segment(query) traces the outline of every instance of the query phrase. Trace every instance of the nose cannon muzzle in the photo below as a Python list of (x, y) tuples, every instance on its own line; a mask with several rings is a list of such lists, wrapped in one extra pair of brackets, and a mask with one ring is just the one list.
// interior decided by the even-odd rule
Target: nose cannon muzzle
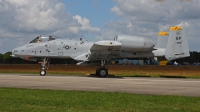
[(17, 56), (16, 56), (18, 52), (19, 51), (15, 49), (11, 52), (13, 53), (9, 56), (14, 57), (19, 57)]

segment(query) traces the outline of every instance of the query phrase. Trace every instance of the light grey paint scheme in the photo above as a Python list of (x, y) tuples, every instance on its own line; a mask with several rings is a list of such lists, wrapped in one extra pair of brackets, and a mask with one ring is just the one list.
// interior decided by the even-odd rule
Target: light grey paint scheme
[[(170, 31), (167, 46), (166, 48), (162, 47), (163, 48), (155, 48), (154, 45), (153, 41), (149, 39), (144, 37), (132, 36), (125, 35), (117, 36), (114, 41), (106, 40), (94, 42), (91, 42), (80, 39), (81, 40), (55, 38), (54, 40), (48, 40), (40, 41), (43, 40), (39, 38), (40, 42), (35, 41), (32, 43), (30, 43), (21, 47), (14, 49), (13, 52), (12, 56), (15, 56), (20, 57), (24, 59), (28, 59), (33, 61), (37, 58), (70, 58), (81, 62), (83, 63), (78, 63), (78, 65), (82, 65), (86, 64), (84, 62), (103, 60), (109, 60), (115, 58), (143, 58), (160, 57), (164, 57), (169, 60), (177, 59), (179, 58), (188, 57), (189, 55), (188, 43), (187, 42), (185, 30), (181, 30), (181, 31)], [(177, 36), (182, 38), (177, 40)], [(177, 32), (181, 34), (177, 35), (178, 33)]]
[[(170, 37), (172, 37), (168, 39), (166, 51), (165, 56), (166, 59), (170, 60), (179, 59), (177, 58), (182, 58), (190, 56), (189, 50), (188, 43), (186, 36), (186, 32), (185, 29), (180, 30), (182, 31), (179, 30), (175, 31), (170, 31), (169, 36)], [(171, 38), (174, 37), (176, 38)]]

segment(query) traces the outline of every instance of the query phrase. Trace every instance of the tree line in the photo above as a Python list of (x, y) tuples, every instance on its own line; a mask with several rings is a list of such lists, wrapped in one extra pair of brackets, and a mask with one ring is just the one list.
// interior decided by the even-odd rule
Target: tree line
[(193, 52), (190, 52), (190, 57), (183, 58), (175, 60), (173, 60), (179, 63), (184, 65), (185, 64), (194, 64), (199, 65), (200, 63), (200, 52), (195, 51), (191, 51)]
[[(10, 56), (13, 53), (11, 52), (6, 52), (5, 54), (1, 54), (0, 52), (0, 64), (36, 64), (39, 62), (36, 62), (24, 60), (20, 58), (14, 58)], [(179, 59), (171, 61), (173, 62), (175, 61), (181, 64), (199, 64), (200, 62), (200, 52), (199, 52), (194, 51), (190, 52), (190, 57)], [(51, 59), (51, 64), (72, 64), (76, 63), (76, 61), (71, 59)]]

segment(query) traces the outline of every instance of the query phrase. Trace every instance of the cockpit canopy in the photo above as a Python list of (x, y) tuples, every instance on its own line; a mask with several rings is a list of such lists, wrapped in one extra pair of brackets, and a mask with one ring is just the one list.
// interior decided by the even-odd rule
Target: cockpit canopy
[(60, 39), (60, 37), (52, 36), (43, 36), (41, 35), (35, 38), (35, 39), (28, 43), (37, 43), (49, 41), (57, 39)]

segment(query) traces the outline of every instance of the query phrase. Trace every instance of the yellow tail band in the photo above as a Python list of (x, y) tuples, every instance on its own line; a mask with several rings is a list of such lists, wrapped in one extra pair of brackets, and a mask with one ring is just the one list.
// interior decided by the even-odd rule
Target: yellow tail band
[(183, 29), (179, 26), (173, 26), (169, 29), (172, 30), (181, 30)]
[(160, 32), (159, 31), (158, 36), (168, 36), (170, 34), (167, 32)]

